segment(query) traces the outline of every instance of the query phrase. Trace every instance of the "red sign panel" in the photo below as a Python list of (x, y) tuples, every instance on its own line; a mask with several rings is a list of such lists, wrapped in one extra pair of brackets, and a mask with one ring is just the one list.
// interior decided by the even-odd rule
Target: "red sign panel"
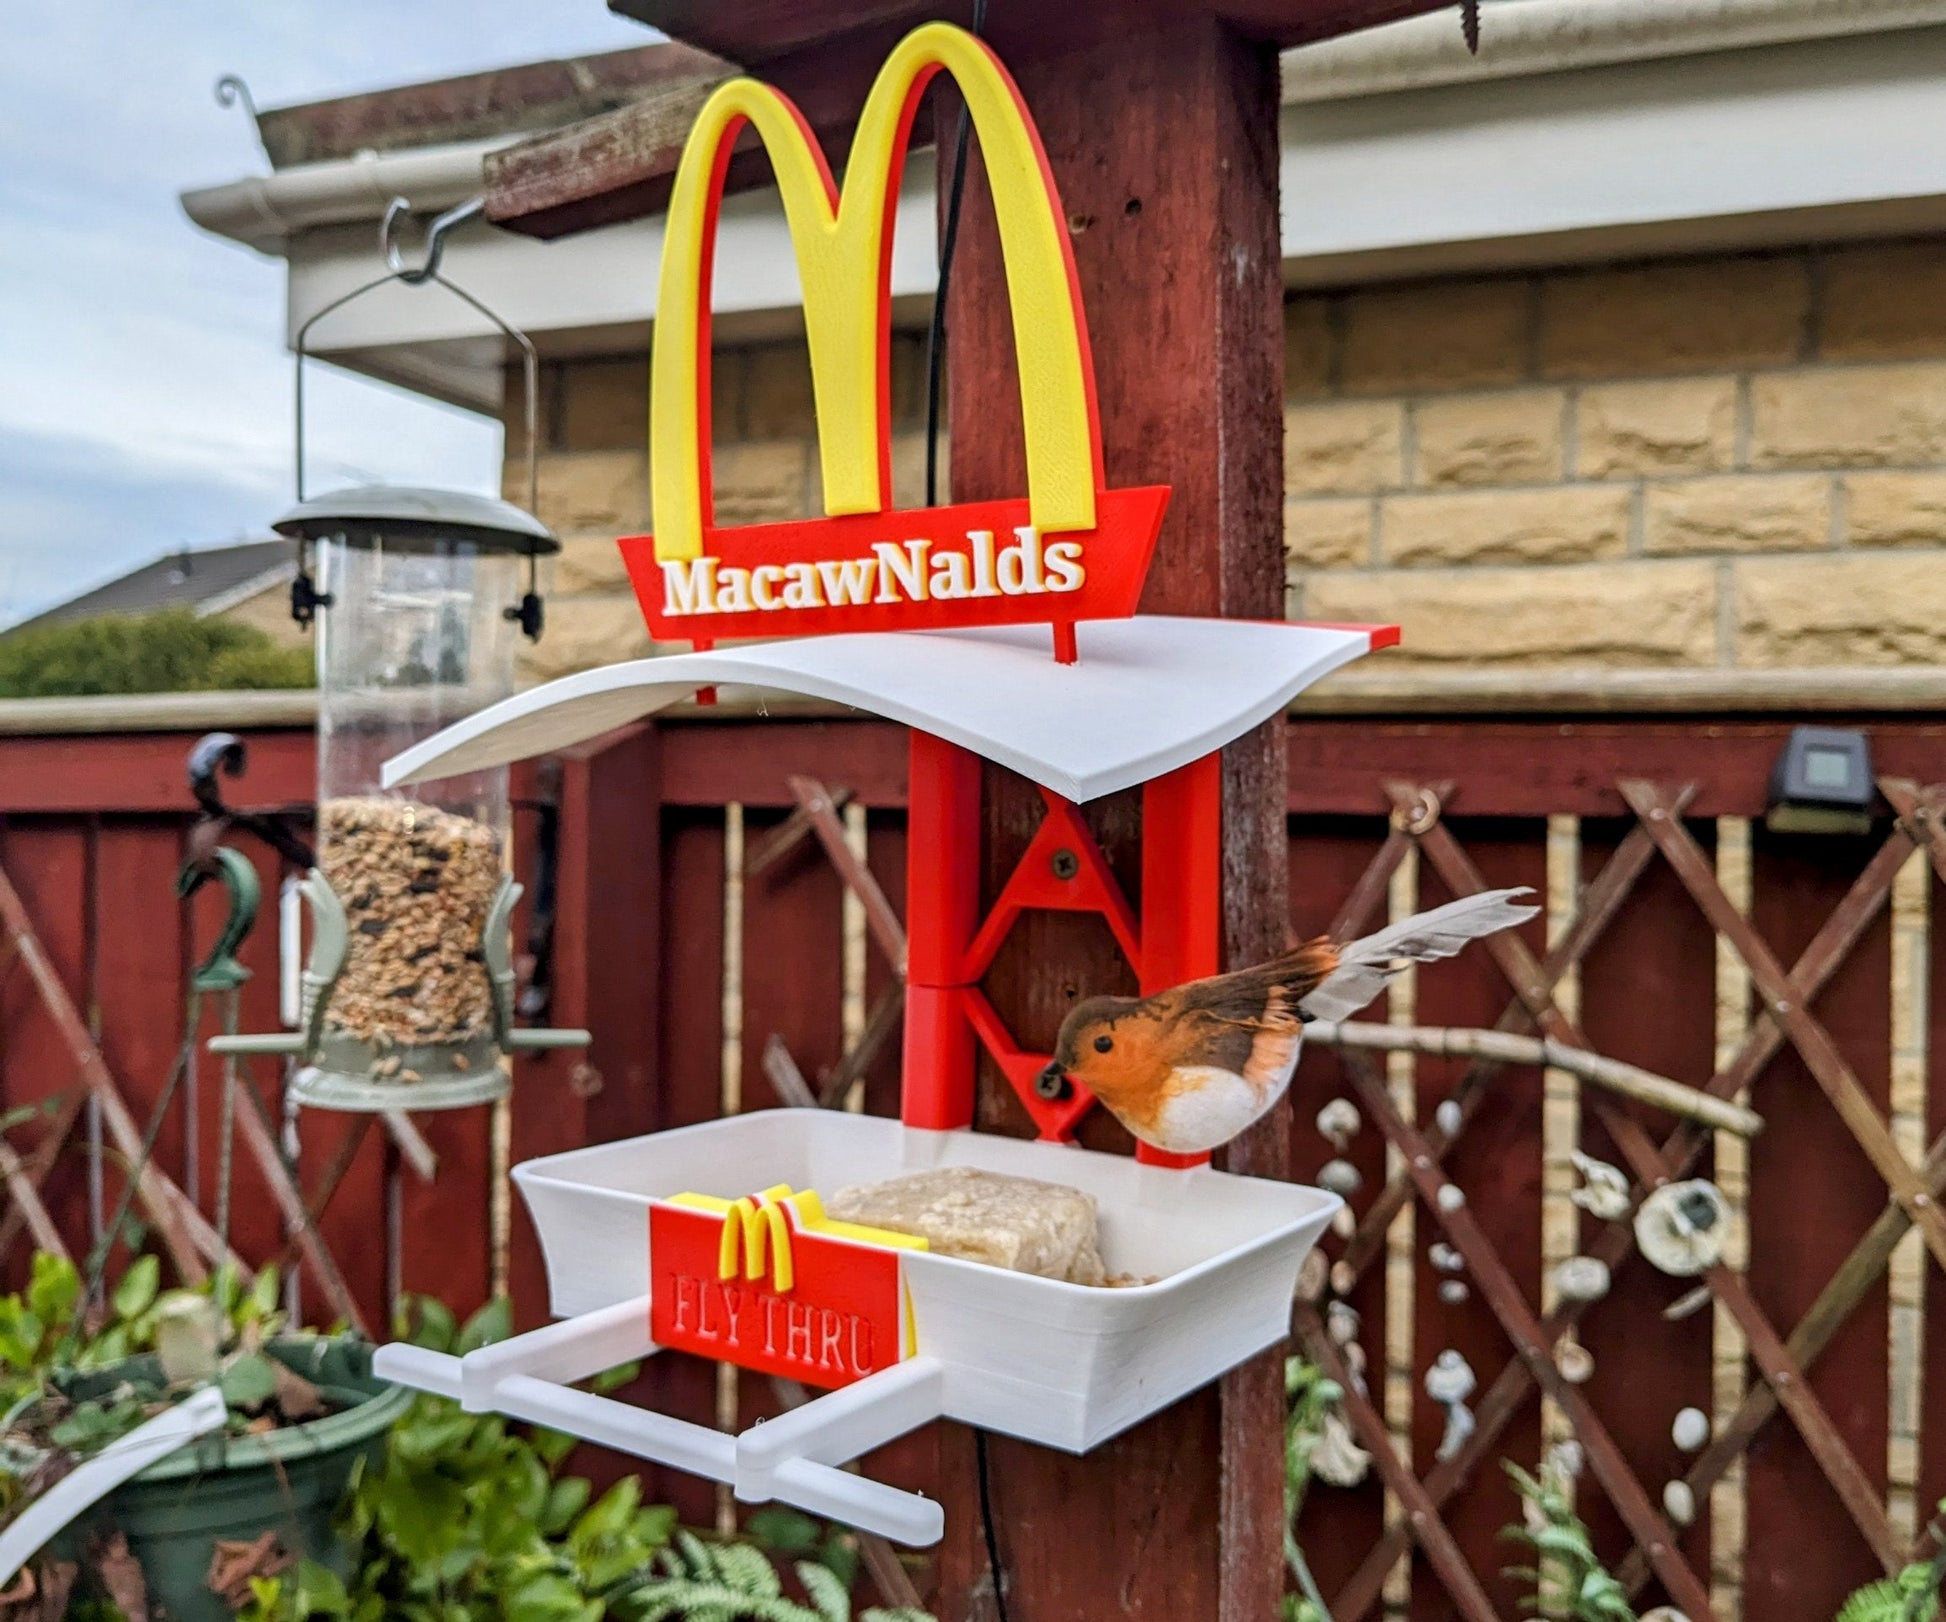
[(725, 1223), (739, 1215), (657, 1200), (650, 1206), (651, 1338), (660, 1345), (824, 1388), (840, 1387), (897, 1363), (902, 1357), (902, 1301), (898, 1252), (800, 1228), (786, 1207), (789, 1241), (767, 1252), (749, 1224), (726, 1246)]
[(1045, 535), (1031, 526), (1027, 499), (704, 530), (704, 555), (686, 561), (658, 560), (652, 536), (625, 537), (619, 543), (641, 609), (658, 640), (691, 642), (869, 630), (892, 630), (1034, 622), (1065, 624), (1134, 614), (1166, 507), (1168, 486), (1107, 490), (1097, 496), (1097, 526), (1092, 530)]

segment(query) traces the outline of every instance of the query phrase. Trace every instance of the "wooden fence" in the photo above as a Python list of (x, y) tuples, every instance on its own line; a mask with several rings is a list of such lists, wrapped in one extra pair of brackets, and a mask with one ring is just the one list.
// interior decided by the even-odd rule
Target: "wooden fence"
[[(1603, 1554), (1653, 1602), (1757, 1622), (1825, 1622), (1847, 1591), (1909, 1550), (1946, 1488), (1946, 1420), (1925, 1411), (1946, 1362), (1946, 1306), (1926, 1254), (1946, 1258), (1946, 1087), (1934, 1087), (1928, 1031), (1942, 992), (1929, 944), (1942, 867), (1946, 726), (1906, 712), (1817, 717), (1866, 728), (1892, 814), (1866, 836), (1776, 836), (1763, 827), (1766, 783), (1792, 717), (1562, 714), (1402, 720), (1375, 715), (1302, 717), (1290, 724), (1291, 919), (1297, 933), (1367, 927), (1483, 883), (1533, 885), (1546, 912), (1516, 940), (1419, 973), (1370, 1018), (1539, 1032), (1750, 1102), (1768, 1124), (1750, 1143), (1699, 1132), (1549, 1071), (1310, 1052), (1292, 1092), (1294, 1161), (1307, 1177), (1334, 1153), (1312, 1122), (1327, 1098), (1352, 1098), (1365, 1122), (1346, 1155), (1364, 1175), (1355, 1234), (1328, 1239), (1329, 1283), (1297, 1312), (1299, 1338), (1342, 1375), (1362, 1355), (1364, 1388), (1347, 1409), (1378, 1463), (1360, 1488), (1313, 1488), (1299, 1532), (1335, 1616), (1513, 1617), (1499, 1528), (1518, 1515), (1498, 1459), (1534, 1466), (1550, 1443), (1576, 1434), (1586, 1460), (1577, 1494)], [(297, 1124), (304, 1189), (337, 1183), (320, 1229), (366, 1319), (380, 1324), (396, 1291), (431, 1291), (463, 1309), (505, 1280), (526, 1322), (545, 1316), (539, 1256), (496, 1171), (508, 1160), (779, 1102), (764, 1053), (776, 1037), (814, 1088), (867, 1032), (890, 978), (867, 900), (841, 880), (831, 838), (780, 843), (811, 779), (829, 792), (843, 850), (862, 858), (896, 908), (904, 890), (904, 743), (894, 726), (797, 714), (642, 725), (518, 774), (517, 866), (554, 900), (551, 930), (518, 922), (553, 1023), (591, 1027), (591, 1051), (524, 1058), (509, 1108), (418, 1118), (439, 1169), (423, 1181), (388, 1137), (348, 1117), (306, 1112)], [(221, 901), (177, 902), (172, 884), (194, 816), (181, 762), (220, 708), (161, 731), (0, 735), (0, 858), (137, 1121), (144, 1121), (180, 1043), (187, 969), (209, 942)], [(1604, 1224), (1571, 1203), (1576, 1148), (1642, 1182), (1709, 1175), (1732, 1200), (1740, 1230), (1699, 1312), (1666, 1315), (1696, 1281), (1665, 1276), (1636, 1256), (1628, 1223)], [(0, 991), (0, 1103), (74, 1095), (76, 1067), (28, 977), (9, 964)], [(159, 1138), (158, 1163), (207, 1211), (214, 1200), (216, 1065), (205, 1054)], [(78, 1249), (120, 1183), (86, 1116), (44, 1182), (50, 1216)], [(307, 728), (255, 727), (239, 804), (303, 804), (313, 781)], [(653, 1375), (653, 1400), (698, 1417), (775, 1405), (769, 1385), (674, 1360)], [(1437, 1458), (1447, 1415), (1423, 1390), (1427, 1366), (1449, 1349), (1475, 1370), (1477, 1431), (1456, 1457)], [(284, 1249), (288, 1227), (253, 1166), (239, 1166), (233, 1242), (254, 1263)], [(244, 1029), (273, 1027), (276, 932), (265, 922), (245, 948)], [(1557, 1300), (1553, 1269), (1578, 1253), (1609, 1262), (1613, 1287), (1592, 1304)], [(896, 1108), (896, 1042), (863, 1069), (856, 1102), (878, 1113)], [(648, 1485), (704, 1520), (716, 1509), (708, 1487), (659, 1473)], [(1715, 1440), (1685, 1455), (1669, 1429), (1685, 1406), (1712, 1416)], [(923, 1485), (931, 1443), (917, 1438), (880, 1467)], [(1330, 1300), (1357, 1312), (1353, 1354), (1324, 1328)], [(1665, 1484), (1685, 1477), (1697, 1509), (1684, 1528), (1665, 1509)], [(1557, 1373), (1563, 1336), (1593, 1357), (1585, 1384)], [(1118, 801), (1091, 810), (1113, 859)], [(994, 1491), (1005, 1534), (1007, 1448), (996, 1448)], [(30, 1166), (43, 1121), (10, 1134)], [(1096, 1113), (1088, 1139), (1113, 1148), (1119, 1130)], [(1435, 1241), (1459, 1253), (1458, 1272), (1429, 1264)], [(275, 894), (275, 859), (244, 840)]]

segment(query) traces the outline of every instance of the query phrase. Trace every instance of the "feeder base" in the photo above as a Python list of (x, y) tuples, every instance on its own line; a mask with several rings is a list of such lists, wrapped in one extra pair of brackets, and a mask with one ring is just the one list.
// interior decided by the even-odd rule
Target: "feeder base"
[[(300, 1067), (292, 1078), (291, 1093), (302, 1106), (353, 1112), (382, 1113), (397, 1110), (416, 1112), (465, 1108), (498, 1100), (509, 1093), (512, 1078), (490, 1032), (459, 1043), (396, 1047), (383, 1051), (356, 1039), (327, 1031), (320, 1040), (315, 1063)], [(382, 1074), (379, 1067), (395, 1063), (395, 1068)]]

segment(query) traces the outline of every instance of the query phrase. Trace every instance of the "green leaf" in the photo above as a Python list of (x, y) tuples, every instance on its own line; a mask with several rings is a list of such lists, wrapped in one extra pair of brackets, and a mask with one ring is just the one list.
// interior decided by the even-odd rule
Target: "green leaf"
[(631, 1535), (638, 1544), (649, 1550), (659, 1549), (667, 1545), (674, 1535), (678, 1525), (678, 1514), (670, 1505), (653, 1505), (638, 1510), (632, 1524)]
[(349, 1614), (350, 1602), (344, 1583), (334, 1572), (310, 1558), (300, 1562), (296, 1572), (296, 1597), (300, 1617), (327, 1616), (340, 1618)]
[(240, 1276), (234, 1263), (226, 1261), (218, 1266), (211, 1275), (209, 1286), (210, 1296), (226, 1319), (234, 1319), (242, 1292)]
[(583, 1478), (569, 1478), (552, 1483), (540, 1518), (540, 1529), (545, 1535), (554, 1536), (565, 1531), (585, 1506), (591, 1491), (591, 1484)]
[[(401, 1304), (401, 1338), (408, 1338), (416, 1345), (444, 1352), (452, 1352), (457, 1332), (456, 1320), (450, 1310), (437, 1300), (421, 1297)], [(417, 1316), (416, 1328), (410, 1321)]]
[(388, 1489), (377, 1507), (376, 1523), (406, 1561), (416, 1564), (430, 1564), (450, 1552), (467, 1531), (467, 1502), (463, 1487), (430, 1470), (411, 1470), (395, 1483), (388, 1480)]
[(632, 1520), (640, 1499), (640, 1486), (637, 1477), (625, 1476), (577, 1519), (570, 1536), (570, 1541), (578, 1546), (621, 1535)]
[(756, 1544), (773, 1554), (788, 1558), (808, 1555), (816, 1549), (823, 1535), (823, 1527), (815, 1520), (797, 1509), (773, 1503), (755, 1511), (744, 1521), (743, 1532)]
[(594, 1376), (589, 1383), (594, 1392), (605, 1395), (632, 1383), (640, 1374), (642, 1365), (638, 1362), (630, 1362), (602, 1372)]
[(278, 1311), (281, 1295), (281, 1282), (278, 1270), (275, 1265), (268, 1265), (258, 1275), (248, 1297), (248, 1304), (257, 1319), (269, 1318)]
[(512, 1332), (511, 1302), (505, 1297), (496, 1297), (481, 1308), (461, 1328), (455, 1350), (462, 1355), (508, 1338)]
[(154, 1255), (145, 1255), (138, 1258), (130, 1265), (113, 1292), (112, 1302), (117, 1315), (124, 1320), (136, 1317), (156, 1299), (160, 1282), (160, 1262)]
[(275, 1370), (269, 1358), (259, 1353), (248, 1353), (235, 1358), (220, 1372), (219, 1385), (226, 1402), (233, 1409), (249, 1410), (260, 1407), (274, 1395), (276, 1388)]
[(856, 1584), (859, 1559), (855, 1538), (835, 1529), (825, 1539), (817, 1557), (849, 1590)]
[(71, 1318), (80, 1295), (81, 1283), (79, 1272), (70, 1259), (51, 1252), (35, 1252), (26, 1303), (31, 1311), (45, 1323), (65, 1326)]
[(822, 1622), (851, 1622), (851, 1606), (847, 1587), (826, 1567), (815, 1562), (803, 1561), (796, 1564), (796, 1572)]

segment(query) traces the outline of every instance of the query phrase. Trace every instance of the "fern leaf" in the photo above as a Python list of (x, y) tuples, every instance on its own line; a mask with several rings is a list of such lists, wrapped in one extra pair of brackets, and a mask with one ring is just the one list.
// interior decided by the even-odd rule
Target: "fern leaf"
[(1868, 1585), (1852, 1594), (1838, 1615), (1836, 1622), (1903, 1622), (1907, 1597), (1896, 1579), (1885, 1579)]
[(747, 1544), (723, 1544), (714, 1549), (716, 1568), (723, 1585), (737, 1593), (768, 1600), (782, 1596), (782, 1586), (775, 1567), (762, 1552)]
[(818, 1562), (803, 1561), (796, 1564), (795, 1570), (822, 1622), (851, 1622), (851, 1606), (849, 1593), (845, 1585), (829, 1568)]

